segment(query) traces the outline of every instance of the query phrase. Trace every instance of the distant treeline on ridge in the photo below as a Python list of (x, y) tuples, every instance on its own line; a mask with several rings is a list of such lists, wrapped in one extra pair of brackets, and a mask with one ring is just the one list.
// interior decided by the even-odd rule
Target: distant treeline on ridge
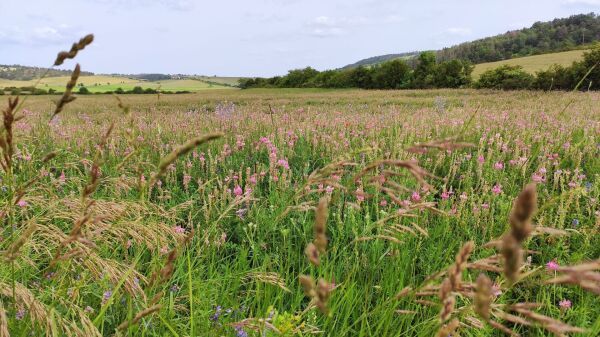
[(507, 90), (532, 89), (541, 90), (572, 90), (577, 87), (582, 90), (600, 90), (600, 45), (584, 53), (583, 60), (576, 62), (567, 67), (555, 65), (546, 70), (540, 71), (533, 75), (528, 73), (520, 66), (505, 65), (495, 69), (488, 70), (481, 75), (478, 81), (473, 82), (471, 75), (473, 67), (469, 61), (462, 60), (438, 61), (434, 52), (425, 52), (419, 55), (414, 67), (409, 66), (405, 61), (397, 59), (369, 67), (360, 66), (355, 68), (336, 70), (329, 70), (320, 72), (310, 67), (289, 71), (287, 75), (268, 78), (248, 78), (240, 80), (239, 85), (242, 89), (253, 88), (352, 88), (375, 89), (417, 89), (440, 88), (462, 88), (466, 87), (500, 89)]

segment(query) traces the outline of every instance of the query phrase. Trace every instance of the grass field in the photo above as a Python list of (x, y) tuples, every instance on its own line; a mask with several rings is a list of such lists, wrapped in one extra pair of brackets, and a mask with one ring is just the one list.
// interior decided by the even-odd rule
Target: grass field
[[(161, 90), (170, 91), (197, 91), (211, 89), (226, 89), (230, 87), (220, 85), (210, 84), (200, 80), (187, 79), (181, 80), (167, 80), (152, 82), (122, 77), (108, 76), (84, 76), (80, 77), (78, 83), (82, 84), (92, 92), (100, 92), (113, 91), (119, 88), (126, 90), (130, 90), (137, 86), (156, 89), (160, 86)], [(46, 90), (53, 89), (60, 92), (64, 91), (65, 85), (68, 81), (70, 77), (49, 77), (42, 80), (37, 87)], [(25, 87), (34, 85), (38, 80), (24, 81), (16, 81), (0, 79), (0, 88), (9, 87)], [(227, 78), (216, 78), (222, 82), (229, 81), (234, 81)]]
[(570, 66), (575, 61), (581, 60), (583, 54), (587, 50), (575, 50), (563, 52), (546, 54), (510, 59), (502, 61), (485, 63), (475, 65), (472, 75), (474, 80), (478, 79), (481, 74), (486, 71), (504, 65), (521, 65), (524, 69), (526, 71), (533, 74), (538, 71), (547, 69), (554, 64), (558, 64), (564, 66)]
[(212, 76), (199, 76), (198, 79), (211, 82), (220, 83), (232, 86), (236, 86), (240, 83), (238, 81), (242, 78), (240, 77), (232, 77)]
[[(498, 326), (523, 336), (545, 336), (583, 329), (577, 336), (591, 337), (600, 335), (599, 277), (600, 261), (600, 128), (600, 93), (499, 92), (479, 90), (363, 91), (265, 90), (213, 90), (181, 95), (123, 95), (121, 108), (111, 95), (81, 96), (50, 121), (56, 97), (28, 96), (13, 127), (14, 154), (2, 156), (0, 251), (0, 329), (8, 327), (4, 336), (315, 336), (502, 336)], [(514, 200), (529, 183), (529, 191), (512, 211)], [(557, 276), (573, 284), (548, 284)]]

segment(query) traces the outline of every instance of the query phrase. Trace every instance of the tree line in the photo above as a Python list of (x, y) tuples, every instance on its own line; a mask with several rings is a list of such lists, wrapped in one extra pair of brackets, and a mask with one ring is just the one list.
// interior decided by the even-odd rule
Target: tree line
[(413, 67), (403, 60), (397, 59), (369, 67), (361, 66), (349, 69), (318, 71), (310, 67), (288, 71), (287, 75), (268, 78), (240, 78), (239, 85), (241, 89), (256, 88), (351, 88), (374, 89), (420, 89), (443, 88), (463, 88), (467, 87), (512, 90), (526, 89), (547, 90), (571, 90), (576, 87), (588, 90), (600, 90), (600, 45), (583, 54), (583, 59), (568, 66), (553, 65), (549, 69), (530, 74), (520, 66), (505, 65), (484, 72), (476, 82), (472, 80), (473, 65), (468, 60), (457, 60), (439, 61), (434, 52), (423, 52), (418, 57)]
[(398, 59), (367, 67), (361, 66), (349, 69), (318, 71), (310, 67), (288, 71), (288, 75), (269, 78), (248, 78), (240, 79), (239, 86), (244, 89), (249, 88), (356, 88), (371, 89), (456, 88), (468, 86), (471, 82), (471, 74), (473, 70), (473, 66), (470, 62), (461, 60), (453, 60), (438, 62), (434, 52), (424, 52), (419, 55), (415, 66), (411, 67), (403, 60)]

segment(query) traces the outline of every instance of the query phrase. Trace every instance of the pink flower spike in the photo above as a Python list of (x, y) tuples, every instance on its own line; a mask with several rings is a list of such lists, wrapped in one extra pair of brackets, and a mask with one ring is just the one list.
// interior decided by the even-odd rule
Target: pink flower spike
[(417, 202), (421, 200), (421, 197), (419, 193), (415, 191), (415, 192), (412, 193), (411, 198), (414, 202)]
[(501, 194), (502, 192), (502, 186), (498, 184), (497, 184), (492, 188), (492, 192), (495, 194)]
[(236, 196), (240, 196), (244, 193), (243, 192), (242, 188), (238, 185), (236, 185), (233, 191), (234, 195)]
[(570, 308), (572, 307), (572, 303), (571, 301), (567, 299), (564, 299), (559, 302), (559, 304), (560, 308), (565, 310)]
[(28, 205), (27, 201), (23, 200), (19, 200), (17, 204), (17, 206), (21, 207), (22, 208), (28, 206)]
[(547, 262), (546, 266), (549, 271), (557, 271), (559, 268), (559, 264), (554, 260)]

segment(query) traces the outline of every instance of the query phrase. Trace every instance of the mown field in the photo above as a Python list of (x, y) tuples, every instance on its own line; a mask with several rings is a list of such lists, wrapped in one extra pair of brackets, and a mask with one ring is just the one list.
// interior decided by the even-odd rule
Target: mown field
[[(55, 96), (29, 96), (16, 114), (24, 117), (12, 124), (14, 153), (2, 157), (0, 249), (3, 255), (0, 271), (0, 336), (451, 336), (554, 335), (598, 336), (600, 332), (600, 206), (600, 94), (442, 90), (421, 91), (213, 90), (178, 96), (124, 95), (120, 104), (110, 95), (81, 96), (51, 120)], [(528, 187), (513, 211), (514, 199)]]
[(509, 65), (514, 66), (518, 65), (522, 66), (525, 71), (534, 74), (538, 71), (545, 70), (555, 64), (566, 66), (570, 66), (573, 62), (582, 60), (584, 52), (588, 50), (572, 50), (572, 51), (544, 54), (517, 58), (501, 61), (478, 64), (476, 64), (472, 74), (474, 80), (477, 80), (481, 74), (488, 70), (491, 70), (499, 67), (503, 65)]
[[(228, 78), (216, 78), (211, 80), (214, 84), (208, 83), (203, 80), (186, 79), (178, 80), (146, 81), (123, 77), (97, 75), (93, 76), (81, 76), (77, 82), (84, 85), (91, 93), (113, 91), (120, 88), (126, 91), (138, 86), (143, 88), (160, 89), (166, 91), (197, 91), (211, 89), (228, 89), (228, 87), (217, 83), (228, 83), (234, 81)], [(38, 88), (46, 90), (53, 89), (59, 92), (64, 92), (65, 88), (65, 83), (69, 81), (69, 77), (66, 76), (62, 77), (48, 77), (41, 80)], [(0, 88), (11, 87), (27, 87), (35, 85), (38, 80), (24, 81), (19, 81), (0, 79)]]

